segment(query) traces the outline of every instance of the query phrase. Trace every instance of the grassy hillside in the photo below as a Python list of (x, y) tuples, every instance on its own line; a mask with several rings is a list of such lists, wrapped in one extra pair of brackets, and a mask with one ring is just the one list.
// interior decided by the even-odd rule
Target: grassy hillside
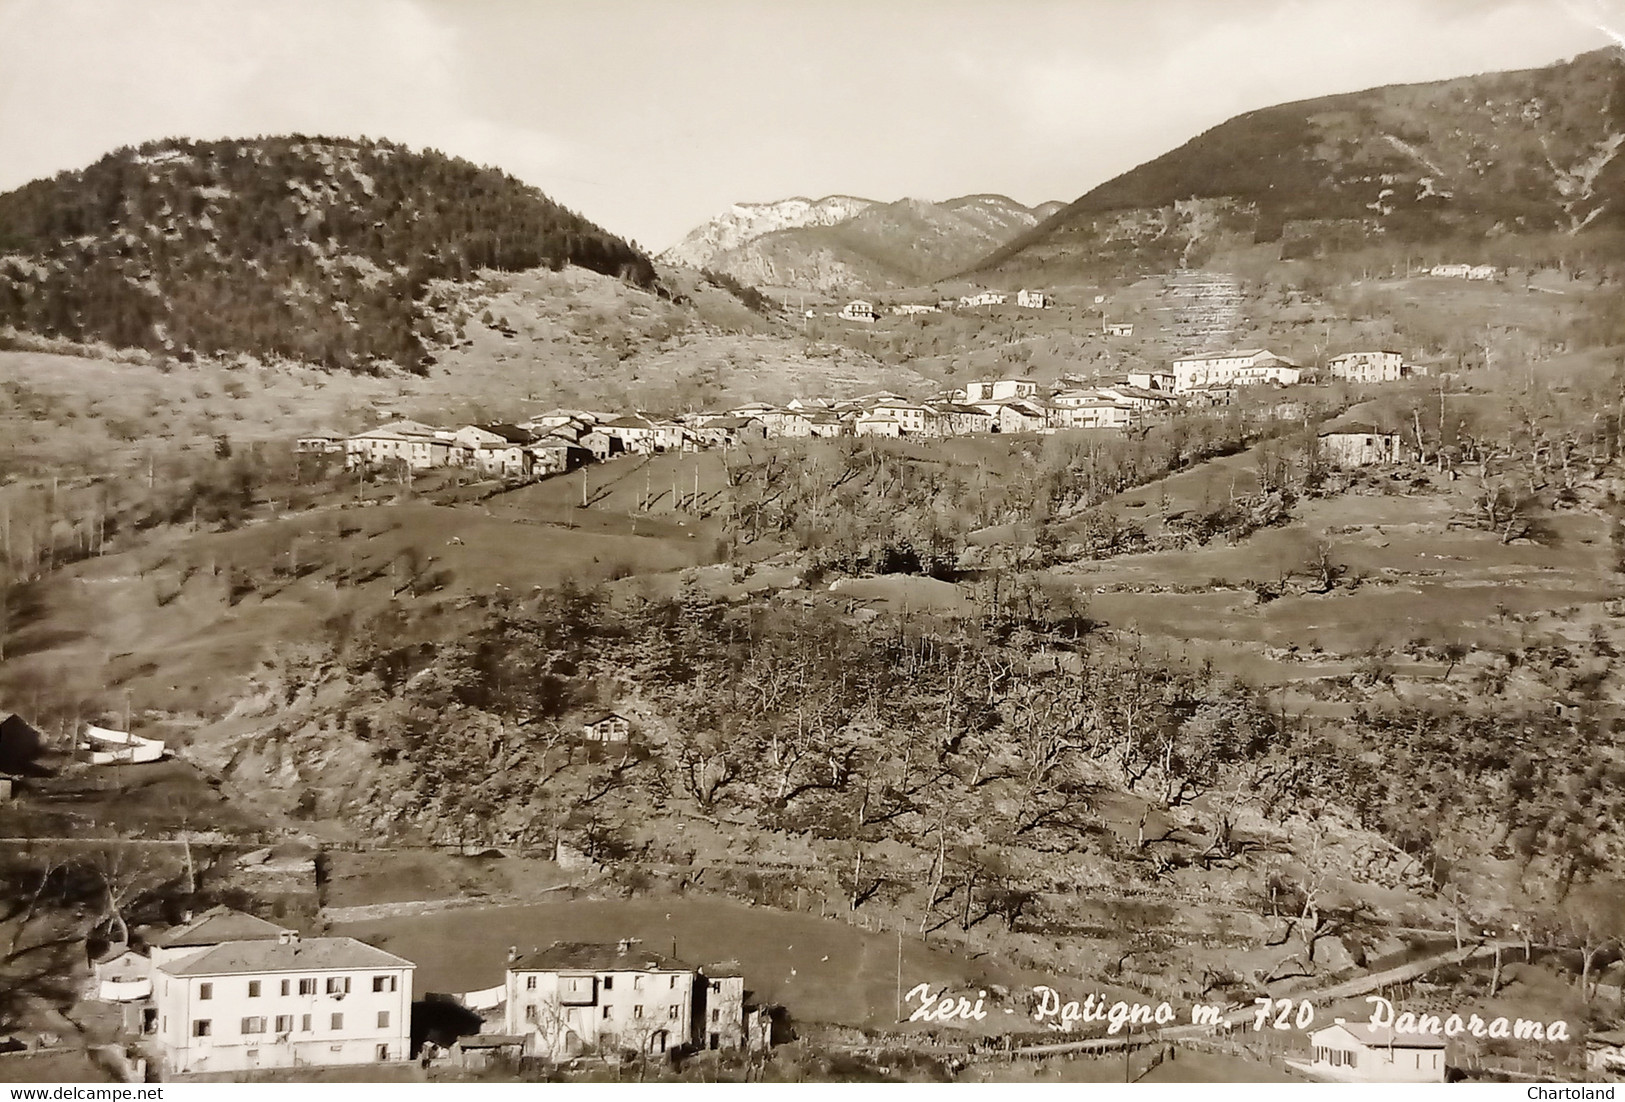
[(221, 435), (238, 447), (256, 441), (287, 441), (307, 430), (358, 431), (393, 415), (454, 423), (513, 420), (553, 407), (622, 408), (634, 405), (656, 411), (821, 394), (848, 396), (885, 387), (911, 393), (931, 384), (910, 368), (882, 363), (868, 353), (794, 333), (780, 321), (753, 312), (728, 290), (684, 269), (663, 270), (664, 296), (578, 267), (556, 272), (543, 268), (517, 273), (485, 273), (466, 282), (435, 281), (421, 305), (437, 333), (432, 359), (417, 373), (364, 374), (295, 363), (213, 359), (182, 367), (141, 351), (93, 357), (64, 343), (40, 342), (37, 350), (0, 352), (0, 479), (28, 474), (81, 475), (164, 462), (174, 452), (207, 452)]
[(245, 353), (364, 371), (383, 363), (417, 369), (430, 332), (418, 303), (432, 279), (467, 279), (482, 269), (513, 270), (571, 264), (652, 287), (655, 270), (642, 252), (509, 176), (431, 151), (417, 152), (389, 142), (293, 137), (204, 142), (170, 140), (115, 151), (85, 169), (33, 182), (0, 197), (0, 323), (50, 336), (138, 347), (188, 360), (196, 354)]

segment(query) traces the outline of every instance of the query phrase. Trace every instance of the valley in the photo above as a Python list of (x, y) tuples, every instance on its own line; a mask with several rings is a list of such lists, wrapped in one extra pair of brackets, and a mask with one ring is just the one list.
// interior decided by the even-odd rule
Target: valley
[[(1452, 1036), (1452, 1078), (1582, 1080), (1625, 1005), (1625, 686), (1619, 667), (1625, 599), (1625, 312), (1613, 209), (1619, 59), (1591, 53), (1559, 66), (1289, 104), (1236, 118), (1062, 207), (977, 194), (939, 203), (835, 197), (738, 204), (655, 258), (501, 172), (387, 142), (310, 138), (148, 143), (0, 198), (0, 834), (0, 1033), (28, 1038), (26, 1060), (108, 1079), (229, 1074), (211, 1065), (296, 1013), (251, 1014), (215, 1047), (154, 1025), (171, 940), (212, 917), (253, 936), (190, 944), (352, 953), (362, 997), (398, 995), (357, 1049), (416, 1079), (606, 1078), (969, 1081), (1300, 1081), (1327, 1073), (1323, 1033), (1379, 992), (1409, 1010), (1562, 1022), (1538, 1043)], [(1178, 1026), (1046, 1021), (1039, 991), (1178, 1009)], [(520, 980), (577, 973), (645, 1002), (603, 998), (593, 1031)], [(107, 729), (161, 742), (161, 761), (96, 763)], [(988, 1016), (910, 1015), (918, 986)], [(1252, 1025), (1257, 1005), (1289, 999), (1313, 1013), (1278, 1027)]]

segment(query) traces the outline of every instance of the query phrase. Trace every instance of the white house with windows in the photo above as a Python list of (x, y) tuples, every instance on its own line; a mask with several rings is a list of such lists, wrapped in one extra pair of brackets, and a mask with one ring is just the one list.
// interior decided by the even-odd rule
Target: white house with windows
[(1292, 385), (1298, 382), (1302, 374), (1300, 369), (1266, 349), (1247, 349), (1212, 353), (1204, 353), (1175, 359), (1170, 366), (1175, 381), (1174, 390), (1181, 393), (1204, 387), (1230, 385), (1255, 385), (1269, 383)]
[(346, 467), (354, 467), (361, 464), (381, 464), (393, 461), (402, 462), (415, 470), (448, 465), (453, 449), (457, 447), (452, 434), (421, 423), (403, 420), (388, 423), (347, 438), (345, 442)]
[(990, 414), (991, 430), (1000, 433), (1012, 433), (1035, 432), (1049, 427), (1048, 409), (1035, 401), (1012, 399), (1008, 400), (976, 402), (972, 404)]
[(838, 315), (843, 320), (867, 322), (875, 322), (879, 316), (872, 303), (865, 300), (853, 300), (842, 307)]
[(1402, 452), (1400, 434), (1379, 427), (1371, 423), (1350, 419), (1339, 419), (1323, 426), (1317, 434), (1319, 447), (1323, 455), (1332, 465), (1342, 468), (1351, 468), (1400, 462)]
[(286, 929), (273, 939), (229, 941), (153, 963), (154, 1038), (168, 1073), (239, 1072), (262, 1068), (404, 1061), (409, 1058), (413, 963), (348, 937), (306, 938)]
[(1129, 385), (1148, 390), (1161, 391), (1172, 391), (1177, 381), (1173, 372), (1148, 370), (1128, 371), (1126, 378)]
[(1156, 413), (1170, 411), (1176, 403), (1171, 395), (1158, 391), (1126, 384), (1111, 384), (1098, 388), (1100, 396), (1107, 400), (1127, 405), (1143, 413)]
[(1062, 406), (1058, 405), (1051, 410), (1053, 427), (1065, 428), (1116, 429), (1126, 429), (1136, 422), (1138, 416), (1135, 407), (1126, 403), (1105, 398), (1098, 398), (1093, 400)]
[(1328, 369), (1334, 379), (1363, 383), (1373, 383), (1399, 380), (1407, 375), (1402, 354), (1397, 351), (1347, 351), (1328, 360)]
[(854, 420), (854, 434), (859, 437), (899, 438), (903, 435), (902, 425), (889, 410), (872, 410), (861, 414)]
[(995, 292), (984, 291), (975, 294), (962, 296), (958, 302), (959, 307), (972, 308), (981, 306), (1002, 305), (1007, 301), (1008, 295)]
[(872, 408), (871, 413), (890, 415), (897, 421), (901, 434), (910, 436), (931, 435), (939, 434), (935, 411), (923, 404), (899, 399), (878, 401)]
[(1039, 391), (1039, 385), (1035, 380), (1024, 378), (1005, 379), (976, 381), (967, 383), (964, 389), (964, 399), (967, 404), (1017, 399), (1037, 398)]
[(536, 438), (532, 432), (513, 424), (490, 424), (481, 426), (465, 425), (452, 434), (458, 450), (455, 461), (489, 474), (504, 476), (518, 476), (527, 473), (530, 464), (526, 449)]
[(1340, 1018), (1331, 1025), (1311, 1033), (1312, 1058), (1311, 1062), (1291, 1061), (1294, 1065), (1323, 1079), (1344, 1082), (1444, 1082), (1446, 1073), (1446, 1040), (1432, 1035), (1398, 1034), (1390, 1027), (1348, 1022)]
[(1017, 305), (1024, 308), (1042, 309), (1047, 308), (1051, 305), (1053, 300), (1045, 292), (1022, 289), (1017, 292)]
[(560, 943), (526, 955), (511, 953), (506, 974), (505, 1034), (525, 1036), (525, 1054), (563, 1060), (587, 1051), (628, 1051), (654, 1056), (690, 1044), (694, 1036), (695, 969), (674, 959), (641, 948), (636, 941), (629, 939), (614, 944)]

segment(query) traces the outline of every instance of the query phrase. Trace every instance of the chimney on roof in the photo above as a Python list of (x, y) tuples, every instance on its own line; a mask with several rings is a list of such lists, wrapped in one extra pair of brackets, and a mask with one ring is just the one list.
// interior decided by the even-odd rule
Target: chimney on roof
[(517, 946), (509, 946), (507, 952), (507, 961), (510, 965), (518, 958), (519, 954)]

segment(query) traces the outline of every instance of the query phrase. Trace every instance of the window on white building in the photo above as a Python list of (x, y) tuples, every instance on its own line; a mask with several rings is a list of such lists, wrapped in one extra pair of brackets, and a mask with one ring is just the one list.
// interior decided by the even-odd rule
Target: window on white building
[(333, 1013), (330, 1019), (330, 1028), (333, 1030), (339, 1030), (343, 1028), (343, 1013)]
[(303, 978), (298, 981), (299, 985), (298, 991), (300, 995), (313, 995), (317, 993), (317, 982), (315, 978)]
[(377, 1028), (383, 1029), (389, 1027), (390, 1023), (390, 1011), (379, 1011), (377, 1015)]
[(284, 1033), (291, 1032), (293, 1028), (293, 1015), (277, 1015), (275, 1021), (275, 1031), (278, 1033)]
[(247, 994), (249, 998), (257, 998), (261, 996), (261, 981), (254, 980), (248, 982), (248, 990)]
[(266, 1029), (266, 1018), (262, 1016), (251, 1016), (241, 1019), (241, 1031), (244, 1035), (265, 1033)]
[(212, 993), (213, 987), (212, 983), (200, 983), (198, 997), (201, 1000), (207, 1000), (212, 999)]
[(392, 975), (373, 976), (373, 993), (386, 992), (393, 992), (397, 990), (397, 977)]
[(212, 1031), (212, 1022), (207, 1019), (199, 1019), (192, 1022), (192, 1037), (206, 1037), (211, 1035)]

